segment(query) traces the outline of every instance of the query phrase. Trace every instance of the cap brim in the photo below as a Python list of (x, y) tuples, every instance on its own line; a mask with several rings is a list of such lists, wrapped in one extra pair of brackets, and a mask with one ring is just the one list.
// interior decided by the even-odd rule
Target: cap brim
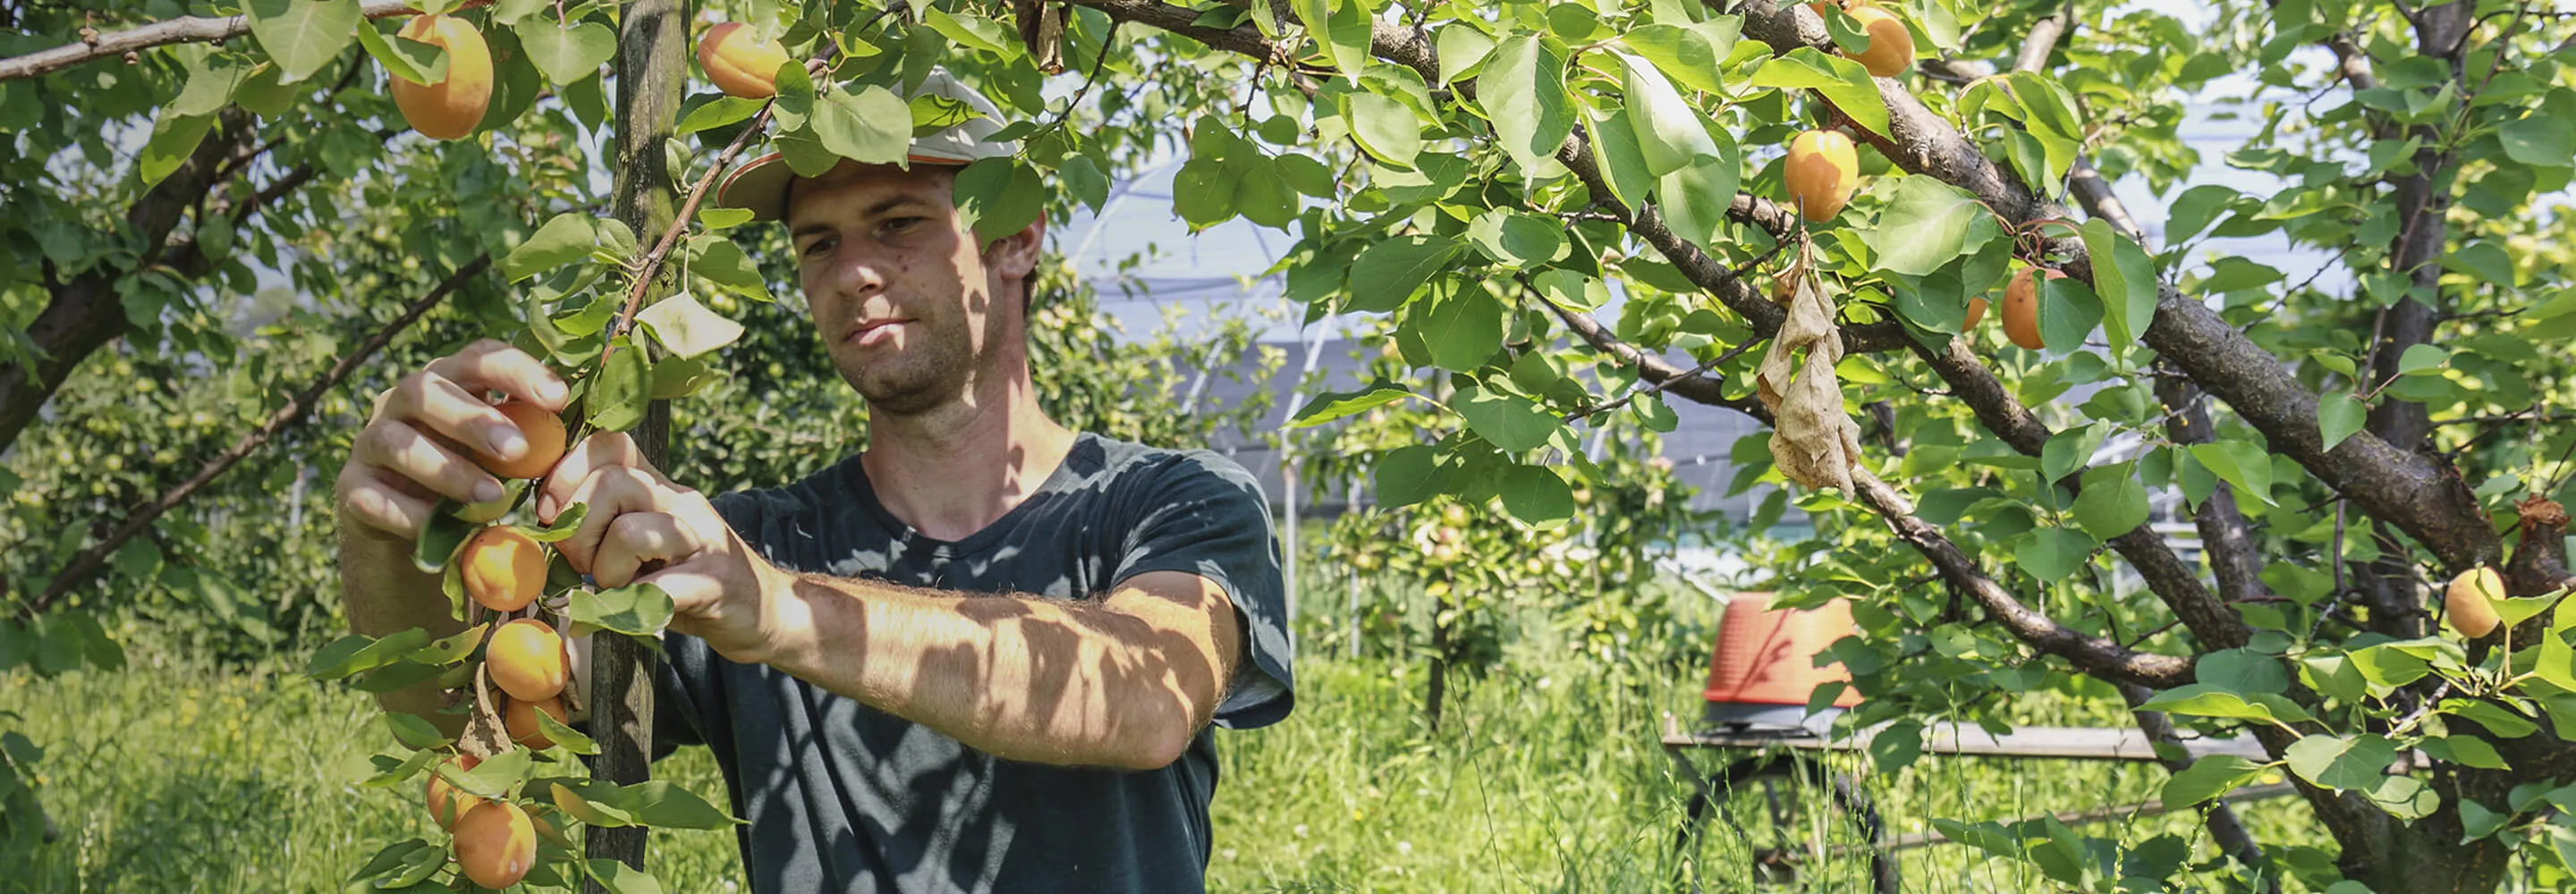
[[(753, 221), (784, 221), (789, 188), (796, 175), (779, 152), (771, 152), (740, 165), (724, 179), (715, 198), (716, 207), (748, 209), (754, 213)], [(915, 152), (908, 157), (909, 163), (951, 166), (963, 166), (971, 163), (973, 159), (953, 159)]]

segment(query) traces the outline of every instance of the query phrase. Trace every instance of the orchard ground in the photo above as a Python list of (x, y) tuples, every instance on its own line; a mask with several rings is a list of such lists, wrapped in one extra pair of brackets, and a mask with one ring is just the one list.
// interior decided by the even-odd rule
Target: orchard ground
[[(1488, 677), (1459, 681), (1438, 733), (1425, 729), (1421, 662), (1340, 657), (1334, 619), (1313, 613), (1341, 607), (1346, 579), (1335, 575), (1304, 594), (1298, 712), (1277, 727), (1218, 735), (1224, 773), (1215, 802), (1211, 891), (1633, 891), (1655, 889), (1675, 870), (1671, 838), (1683, 812), (1685, 785), (1655, 742), (1659, 711), (1695, 717), (1704, 666), (1569, 655), (1535, 618)], [(161, 631), (134, 629), (125, 672), (86, 671), (0, 689), (0, 710), (22, 714), (25, 733), (45, 747), (43, 799), (64, 835), (34, 853), (34, 864), (0, 870), (0, 892), (340, 891), (347, 872), (386, 842), (433, 831), (415, 779), (389, 791), (357, 787), (369, 749), (390, 747), (387, 735), (346, 735), (349, 729), (384, 730), (370, 698), (346, 687), (317, 685), (296, 675), (292, 654), (255, 667), (218, 667), (166, 644)], [(1995, 819), (2152, 801), (2167, 776), (2154, 766), (1927, 758), (1904, 771), (1867, 780), (1893, 835), (1926, 830), (1932, 818)], [(1907, 892), (2059, 891), (2030, 865), (1953, 844), (1899, 852)], [(650, 861), (670, 892), (743, 890), (733, 836), (725, 832), (656, 832)], [(2239, 806), (2260, 840), (2276, 845), (2326, 844), (2304, 804), (2285, 798)], [(2189, 813), (2117, 820), (2081, 829), (2134, 845), (2171, 833), (2212, 854)], [(2017, 709), (2020, 722), (2115, 726), (2127, 722), (2111, 703), (2040, 697)], [(1755, 886), (1735, 844), (1717, 835), (1703, 848), (1706, 891), (1799, 890)], [(705, 749), (683, 749), (655, 772), (713, 797), (724, 789)], [(1706, 597), (1677, 591), (1678, 637), (1699, 638), (1712, 614)], [(1840, 858), (1824, 866), (1824, 879), (1849, 879), (1858, 863)]]

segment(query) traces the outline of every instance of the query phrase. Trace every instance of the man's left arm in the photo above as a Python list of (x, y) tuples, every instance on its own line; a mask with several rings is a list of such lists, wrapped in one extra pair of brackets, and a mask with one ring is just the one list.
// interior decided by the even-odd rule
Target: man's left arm
[(539, 521), (550, 524), (561, 505), (590, 505), (574, 534), (555, 545), (576, 569), (586, 569), (602, 587), (651, 581), (673, 597), (673, 630), (700, 638), (732, 662), (768, 664), (823, 688), (934, 729), (981, 751), (1012, 760), (1144, 770), (1169, 765), (1217, 712), (1246, 653), (1245, 618), (1219, 581), (1186, 570), (1141, 570), (1123, 577), (1104, 598), (1083, 601), (923, 590), (883, 582), (794, 573), (771, 564), (749, 547), (698, 492), (674, 485), (646, 464), (629, 439), (613, 433), (587, 439), (551, 474), (538, 504)]
[(1011, 760), (1149, 770), (1173, 763), (1211, 720), (1244, 653), (1234, 605), (1216, 582), (1182, 571), (1154, 571), (1128, 578), (1099, 601), (957, 594), (897, 587), (874, 581), (781, 573), (784, 601), (797, 616), (759, 659), (803, 680), (929, 727), (978, 750)]

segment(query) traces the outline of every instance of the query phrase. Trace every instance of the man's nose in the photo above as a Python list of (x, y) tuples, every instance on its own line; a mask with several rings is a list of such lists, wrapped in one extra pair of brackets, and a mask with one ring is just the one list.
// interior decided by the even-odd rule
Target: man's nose
[(862, 246), (847, 246), (829, 267), (827, 286), (835, 293), (851, 299), (862, 299), (882, 291), (885, 284), (884, 273), (884, 258)]

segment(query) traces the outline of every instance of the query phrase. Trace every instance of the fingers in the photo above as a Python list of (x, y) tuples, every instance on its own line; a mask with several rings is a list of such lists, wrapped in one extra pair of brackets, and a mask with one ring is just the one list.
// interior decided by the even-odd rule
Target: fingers
[(535, 357), (517, 348), (496, 340), (484, 339), (475, 342), (454, 354), (432, 362), (424, 371), (454, 382), (478, 395), (487, 390), (496, 390), (539, 405), (552, 412), (562, 412), (568, 398), (568, 391), (564, 382)]
[(588, 509), (571, 535), (556, 543), (556, 548), (576, 570), (597, 575), (596, 560), (611, 525), (625, 514), (662, 512), (673, 507), (673, 491), (644, 470), (623, 466), (613, 466), (594, 473), (559, 506), (577, 502), (587, 504)]
[(352, 465), (344, 469), (339, 482), (337, 504), (342, 515), (361, 524), (406, 539), (416, 539), (434, 508), (432, 500), (407, 493), (394, 482), (383, 479), (362, 466)]
[(389, 475), (414, 482), (429, 492), (469, 503), (499, 498), (503, 485), (478, 465), (412, 425), (397, 419), (384, 419), (362, 430), (353, 447), (352, 464), (359, 472)]
[[(653, 482), (669, 488), (669, 482), (645, 460), (638, 445), (624, 432), (601, 432), (586, 437), (565, 455), (541, 485), (535, 505), (540, 523), (551, 525), (557, 513), (577, 500), (575, 494), (597, 471), (613, 468), (639, 469)], [(603, 508), (595, 505), (590, 509), (594, 515)]]
[(629, 512), (618, 516), (609, 525), (591, 566), (591, 574), (602, 587), (627, 586), (646, 563), (656, 561), (673, 562), (685, 560), (695, 555), (702, 547), (691, 530), (674, 515), (666, 512)]
[(524, 451), (525, 439), (516, 424), (486, 401), (457, 383), (428, 372), (416, 372), (404, 378), (385, 395), (370, 430), (386, 424), (403, 425), (436, 435), (485, 457), (503, 457), (499, 444), (512, 440)]

